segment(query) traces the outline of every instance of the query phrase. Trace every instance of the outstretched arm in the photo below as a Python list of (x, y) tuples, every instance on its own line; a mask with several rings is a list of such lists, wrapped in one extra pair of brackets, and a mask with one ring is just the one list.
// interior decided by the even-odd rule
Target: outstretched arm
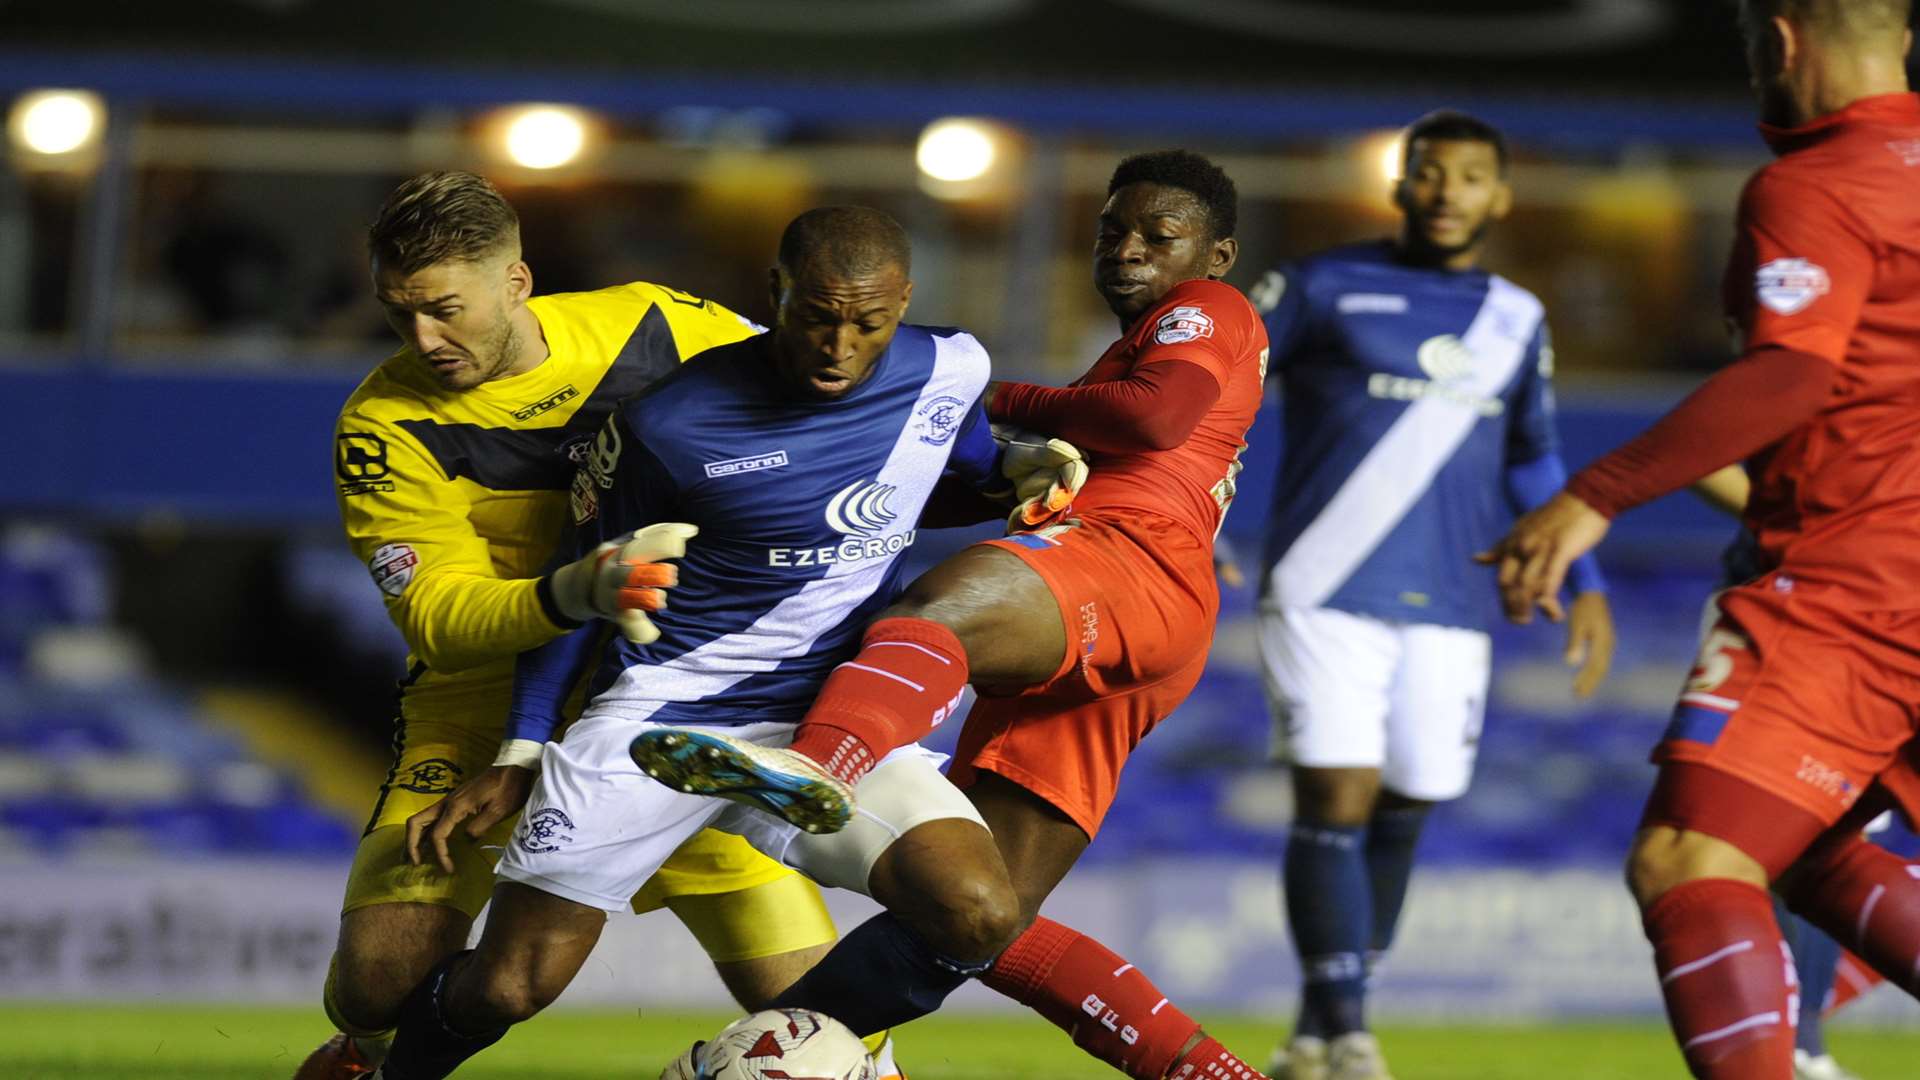
[(1826, 402), (1837, 368), (1821, 357), (1782, 348), (1763, 348), (1722, 369), (1647, 431), (1585, 468), (1567, 485), (1567, 492), (1607, 518), (1688, 485), (1725, 466), (1743, 460), (1809, 421)]
[(1221, 385), (1212, 373), (1198, 363), (1173, 358), (1142, 364), (1123, 379), (1055, 389), (1026, 383), (997, 383), (988, 405), (989, 417), (1058, 436), (1084, 449), (1107, 453), (1131, 453), (1172, 449), (1185, 441), (1221, 396)]

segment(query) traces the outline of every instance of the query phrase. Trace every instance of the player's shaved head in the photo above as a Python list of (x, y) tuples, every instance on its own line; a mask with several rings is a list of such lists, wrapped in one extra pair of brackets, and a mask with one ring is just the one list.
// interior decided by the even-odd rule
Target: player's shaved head
[(796, 278), (824, 274), (839, 279), (866, 279), (896, 268), (903, 278), (911, 275), (911, 249), (906, 231), (892, 216), (871, 207), (846, 205), (821, 207), (802, 213), (789, 224), (780, 240), (777, 257), (779, 269)]
[(1898, 41), (1911, 20), (1912, 0), (1740, 0), (1742, 23), (1751, 34), (1773, 17), (1784, 17), (1808, 32), (1832, 39), (1858, 43), (1881, 39)]
[(473, 172), (441, 171), (424, 173), (403, 183), (389, 195), (368, 232), (369, 256), (384, 269), (409, 274), (442, 262), (479, 262), (499, 257), (518, 258), (520, 247), (519, 220), (513, 208), (489, 181)]
[(1912, 0), (1740, 0), (1739, 7), (1751, 81), (1764, 123), (1788, 129), (1844, 109), (1865, 98), (1908, 91), (1906, 59), (1911, 42)]
[(776, 369), (802, 398), (826, 400), (842, 397), (866, 379), (888, 348), (912, 298), (911, 257), (907, 233), (895, 219), (880, 210), (858, 206), (833, 206), (811, 209), (793, 220), (782, 235), (770, 282), (774, 319), (770, 338)]

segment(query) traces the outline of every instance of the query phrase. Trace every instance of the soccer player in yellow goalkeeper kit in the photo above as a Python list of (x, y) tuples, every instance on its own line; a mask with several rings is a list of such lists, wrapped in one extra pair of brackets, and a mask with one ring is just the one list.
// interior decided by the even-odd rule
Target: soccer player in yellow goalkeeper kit
[[(493, 887), (493, 852), (511, 833), (513, 817), (476, 837), (457, 827), (518, 769), (538, 769), (539, 745), (502, 742), (516, 656), (598, 616), (635, 618), (614, 608), (660, 602), (652, 588), (627, 589), (627, 602), (594, 602), (605, 561), (592, 556), (540, 577), (565, 522), (575, 467), (618, 398), (637, 392), (698, 352), (750, 336), (759, 328), (719, 305), (655, 285), (636, 283), (590, 292), (532, 297), (531, 270), (521, 259), (517, 215), (490, 183), (474, 174), (442, 171), (410, 179), (391, 194), (368, 235), (376, 294), (404, 347), (368, 376), (342, 409), (335, 438), (335, 483), (348, 540), (366, 564), (411, 652), (394, 735), (395, 756), (359, 846), (347, 885), (339, 938), (324, 991), (325, 1010), (339, 1031), (305, 1061), (295, 1080), (361, 1077), (380, 1064), (402, 998), (429, 970), (463, 946)], [(704, 947), (733, 996), (749, 1011), (759, 1009), (822, 955), (837, 935), (816, 887), (733, 836), (707, 830), (683, 846), (633, 900), (634, 910), (672, 909)], [(882, 1074), (894, 1073), (889, 1047), (882, 1047)]]

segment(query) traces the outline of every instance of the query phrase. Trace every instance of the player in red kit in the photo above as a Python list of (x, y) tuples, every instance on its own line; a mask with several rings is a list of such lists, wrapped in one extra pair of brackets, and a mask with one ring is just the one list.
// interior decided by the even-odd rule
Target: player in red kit
[(1557, 611), (1555, 597), (1568, 562), (1600, 541), (1614, 515), (1743, 459), (1754, 481), (1744, 520), (1757, 539), (1765, 573), (1721, 595), (1722, 618), (1708, 636), (1655, 759), (1661, 768), (1628, 864), (1675, 1035), (1695, 1077), (1783, 1080), (1791, 1076), (1796, 985), (1766, 894), (1770, 884), (1798, 912), (1911, 993), (1920, 993), (1920, 882), (1900, 859), (1862, 840), (1859, 827), (1889, 805), (1920, 812), (1915, 736), (1920, 729), (1920, 244), (1920, 98), (1907, 91), (1910, 0), (1745, 0), (1742, 14), (1766, 138), (1778, 156), (1746, 186), (1726, 282), (1727, 312), (1743, 336), (1743, 354), (1644, 434), (1580, 472), (1557, 497), (1519, 521), (1492, 553), (1510, 612)]
[[(1176, 1009), (1131, 964), (1076, 932), (1038, 916), (1038, 908), (1098, 831), (1132, 748), (1190, 694), (1202, 671), (1219, 603), (1211, 551), (1262, 391), (1267, 344), (1262, 322), (1245, 297), (1220, 281), (1234, 263), (1236, 200), (1231, 180), (1199, 154), (1169, 151), (1128, 158), (1112, 176), (1094, 250), (1095, 284), (1122, 325), (1122, 337), (1069, 388), (994, 383), (987, 404), (989, 418), (1066, 438), (1092, 455), (1093, 474), (1060, 521), (965, 549), (919, 578), (867, 630), (860, 653), (831, 675), (788, 750), (754, 747), (705, 732), (654, 731), (634, 741), (634, 759), (667, 782), (748, 802), (807, 827), (837, 828), (845, 817), (852, 784), (891, 749), (916, 741), (952, 712), (969, 681), (981, 692), (962, 732), (949, 777), (970, 796), (993, 833), (1019, 898), (1023, 931), (980, 978), (1069, 1030), (1084, 1048), (1136, 1076), (1257, 1077)], [(778, 1001), (841, 1017), (902, 978), (867, 941), (870, 923)], [(911, 951), (911, 943), (890, 939), (891, 952)]]

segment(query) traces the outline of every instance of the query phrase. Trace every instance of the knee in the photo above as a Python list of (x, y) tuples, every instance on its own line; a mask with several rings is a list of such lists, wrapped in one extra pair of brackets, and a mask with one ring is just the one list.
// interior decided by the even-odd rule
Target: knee
[(1369, 822), (1380, 800), (1381, 792), (1378, 772), (1364, 769), (1295, 769), (1294, 782), (1297, 819), (1321, 825), (1347, 828), (1364, 826)]
[(386, 971), (376, 970), (349, 950), (335, 953), (324, 990), (324, 1008), (329, 1018), (339, 1030), (354, 1034), (373, 1033), (388, 1030), (397, 1023), (401, 1004), (413, 984)]
[(1630, 851), (1625, 869), (1628, 888), (1643, 911), (1674, 888), (1698, 880), (1710, 878), (1742, 881), (1764, 889), (1770, 884), (1768, 874), (1758, 861), (1726, 841), (1714, 837), (1664, 826), (1655, 826), (1641, 830)]
[(971, 877), (951, 889), (924, 932), (938, 951), (956, 960), (968, 963), (987, 962), (1004, 950), (1032, 921), (1024, 915), (1019, 899), (1009, 884)]
[(1623, 868), (1627, 889), (1642, 909), (1647, 908), (1674, 883), (1675, 874), (1671, 859), (1667, 853), (1637, 840), (1630, 849)]
[(537, 966), (507, 966), (487, 965), (475, 960), (460, 977), (459, 995), (474, 1021), (490, 1028), (519, 1023), (535, 1016), (558, 997), (565, 985), (543, 977)]

